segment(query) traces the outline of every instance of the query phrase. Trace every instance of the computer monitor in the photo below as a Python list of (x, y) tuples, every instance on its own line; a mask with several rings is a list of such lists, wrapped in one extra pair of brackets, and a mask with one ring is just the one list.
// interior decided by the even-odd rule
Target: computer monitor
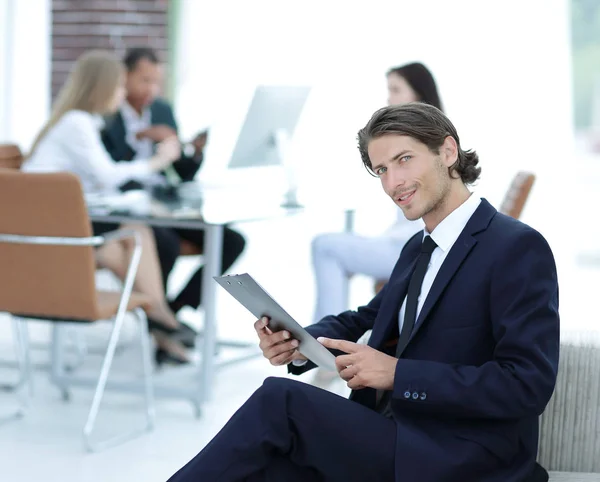
[(304, 86), (267, 86), (263, 85), (256, 88), (228, 165), (229, 168), (245, 168), (281, 165), (285, 167), (285, 155), (286, 145), (292, 137), (310, 91), (310, 87)]

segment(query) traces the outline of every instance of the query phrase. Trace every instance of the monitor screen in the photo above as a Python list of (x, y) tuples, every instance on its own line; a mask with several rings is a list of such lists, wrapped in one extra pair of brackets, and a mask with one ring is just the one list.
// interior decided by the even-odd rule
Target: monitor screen
[(233, 168), (245, 168), (280, 165), (282, 161), (277, 144), (277, 135), (283, 133), (288, 139), (292, 137), (311, 88), (304, 86), (257, 86), (234, 149), (228, 167)]

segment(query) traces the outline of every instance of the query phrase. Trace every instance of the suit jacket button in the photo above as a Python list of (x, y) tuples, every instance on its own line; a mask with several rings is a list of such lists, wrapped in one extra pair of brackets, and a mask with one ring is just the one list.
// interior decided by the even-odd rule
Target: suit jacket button
[(418, 392), (413, 392), (412, 397), (415, 401), (416, 400), (420, 397), (419, 396)]
[(411, 395), (412, 394), (408, 391), (404, 392), (404, 398), (406, 399), (410, 399)]
[(425, 401), (427, 397), (427, 394), (424, 392), (422, 392), (420, 396), (420, 399), (421, 401)]

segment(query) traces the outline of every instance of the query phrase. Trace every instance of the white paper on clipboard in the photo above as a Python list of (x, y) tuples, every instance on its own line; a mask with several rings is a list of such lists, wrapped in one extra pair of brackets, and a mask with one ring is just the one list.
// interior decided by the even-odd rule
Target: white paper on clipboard
[(285, 311), (250, 275), (246, 273), (242, 274), (214, 277), (215, 281), (258, 319), (265, 316), (270, 319), (269, 326), (273, 331), (288, 330), (294, 338), (299, 341), (299, 352), (317, 365), (332, 370), (336, 370), (334, 355), (322, 345)]

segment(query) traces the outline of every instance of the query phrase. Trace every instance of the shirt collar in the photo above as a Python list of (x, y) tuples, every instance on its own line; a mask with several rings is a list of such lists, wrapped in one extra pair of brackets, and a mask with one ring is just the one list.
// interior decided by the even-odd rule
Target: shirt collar
[(150, 111), (149, 107), (144, 108), (141, 115), (125, 100), (121, 105), (120, 110), (123, 117), (127, 120), (134, 120), (138, 122), (141, 121), (150, 121)]
[(481, 199), (472, 193), (467, 200), (441, 221), (431, 234), (424, 228), (424, 237), (430, 235), (437, 245), (441, 249), (445, 252), (450, 249), (465, 227), (467, 223), (479, 206)]
[(98, 130), (102, 130), (105, 126), (105, 121), (101, 114), (92, 114), (92, 118), (95, 126), (96, 126)]

